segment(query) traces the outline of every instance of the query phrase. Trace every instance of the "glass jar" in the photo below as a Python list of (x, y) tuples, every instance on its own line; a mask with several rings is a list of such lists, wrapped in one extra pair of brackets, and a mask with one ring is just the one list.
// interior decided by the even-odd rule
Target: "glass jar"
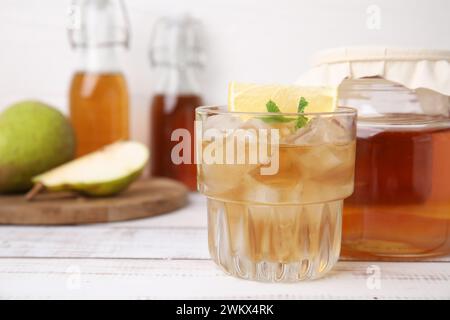
[(77, 156), (82, 156), (114, 142), (120, 140), (125, 140), (129, 138), (129, 98), (126, 80), (119, 62), (117, 50), (122, 47), (128, 47), (129, 37), (129, 27), (124, 2), (120, 0), (73, 0), (69, 13), (70, 20), (68, 30), (70, 43), (79, 55), (80, 64), (73, 75), (69, 91), (70, 113), (70, 119), (75, 131), (77, 143)]
[(365, 78), (345, 81), (340, 86), (340, 104), (358, 108), (357, 140), (354, 194), (345, 200), (343, 222), (342, 255), (359, 258), (407, 259), (450, 254), (450, 167), (448, 163), (450, 156), (450, 105), (448, 97), (426, 89), (411, 90), (401, 85), (379, 78)]
[[(196, 166), (194, 162), (194, 130), (195, 108), (202, 105), (202, 99), (197, 78), (198, 72), (202, 65), (201, 58), (202, 50), (200, 40), (200, 23), (194, 19), (187, 16), (179, 19), (162, 18), (155, 24), (150, 55), (151, 64), (155, 71), (157, 79), (156, 86), (150, 108), (150, 143), (152, 158), (150, 169), (152, 176), (160, 176), (172, 178), (181, 182), (192, 191), (196, 191)], [(183, 149), (176, 147), (181, 145), (187, 146)]]

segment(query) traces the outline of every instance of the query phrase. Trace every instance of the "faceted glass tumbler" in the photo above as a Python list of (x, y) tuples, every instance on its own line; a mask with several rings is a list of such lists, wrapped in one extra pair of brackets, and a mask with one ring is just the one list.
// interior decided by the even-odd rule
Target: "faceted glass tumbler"
[[(227, 112), (222, 107), (199, 107), (196, 112), (197, 127), (196, 134), (198, 173), (198, 190), (207, 196), (209, 251), (213, 260), (227, 273), (240, 278), (270, 282), (291, 282), (318, 278), (326, 274), (334, 265), (339, 257), (341, 237), (343, 200), (353, 192), (355, 149), (355, 124), (356, 110), (349, 108), (339, 108), (334, 112), (327, 113), (281, 114)], [(300, 116), (303, 126), (297, 126)]]

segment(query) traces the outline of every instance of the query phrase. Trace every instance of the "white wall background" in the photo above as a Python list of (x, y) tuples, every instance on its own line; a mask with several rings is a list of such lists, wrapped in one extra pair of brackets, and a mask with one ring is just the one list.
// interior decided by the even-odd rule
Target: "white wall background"
[[(313, 53), (324, 48), (348, 45), (359, 45), (372, 44), (450, 49), (450, 0), (209, 0), (126, 0), (132, 26), (132, 36), (131, 49), (123, 55), (124, 67), (131, 95), (133, 137), (145, 141), (148, 103), (156, 80), (147, 60), (148, 43), (152, 26), (159, 16), (188, 13), (201, 20), (205, 27), (207, 54), (207, 65), (201, 77), (205, 103), (226, 103), (227, 82), (234, 80), (261, 82), (292, 82), (307, 68)], [(14, 101), (26, 98), (38, 98), (60, 107), (62, 111), (67, 112), (67, 92), (70, 79), (76, 63), (76, 56), (69, 47), (65, 28), (68, 0), (0, 0), (0, 111)], [(368, 8), (374, 5), (381, 9), (380, 29), (370, 28)]]

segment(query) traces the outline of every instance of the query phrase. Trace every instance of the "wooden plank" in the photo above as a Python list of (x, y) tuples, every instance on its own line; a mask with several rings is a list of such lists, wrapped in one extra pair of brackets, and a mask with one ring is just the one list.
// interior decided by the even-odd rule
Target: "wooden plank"
[(183, 299), (187, 298), (200, 299), (210, 298), (243, 299), (251, 298), (258, 299), (403, 299), (450, 299), (450, 263), (378, 263), (374, 266), (379, 270), (379, 286), (373, 286), (374, 282), (370, 277), (368, 270), (373, 270), (373, 263), (365, 262), (339, 262), (333, 271), (327, 277), (318, 280), (293, 284), (282, 284), (260, 283), (236, 279), (226, 275), (209, 260), (181, 260), (87, 259), (11, 259), (1, 258), (0, 263), (0, 299), (49, 299), (53, 298), (70, 299), (84, 298), (89, 299), (101, 298), (124, 299)]
[(85, 226), (81, 227), (74, 226), (68, 227), (11, 227), (5, 226), (0, 229), (0, 257), (40, 257), (63, 258), (67, 257), (90, 258), (151, 258), (168, 259), (172, 258), (197, 259), (205, 259), (209, 258), (207, 246), (207, 233), (205, 228), (114, 228)]
[[(122, 227), (114, 223), (79, 227), (81, 226), (53, 227), (17, 227), (5, 226), (0, 229), (0, 257), (35, 257), (66, 258), (70, 257), (87, 258), (147, 258), (164, 259), (168, 258), (177, 259), (208, 259), (209, 255), (207, 247), (207, 229), (202, 227), (186, 227), (176, 226), (172, 227), (152, 226), (129, 225)], [(430, 258), (424, 261), (450, 261), (450, 256)]]

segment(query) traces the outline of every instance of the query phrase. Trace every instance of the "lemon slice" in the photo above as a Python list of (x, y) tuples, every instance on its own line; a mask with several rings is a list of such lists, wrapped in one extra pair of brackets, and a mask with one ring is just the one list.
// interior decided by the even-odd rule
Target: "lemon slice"
[(271, 100), (276, 103), (282, 113), (297, 113), (300, 98), (304, 97), (308, 103), (305, 112), (309, 113), (328, 112), (332, 112), (336, 109), (337, 93), (337, 88), (333, 87), (310, 87), (291, 85), (267, 85), (243, 83), (231, 82), (229, 86), (228, 105), (228, 110), (235, 112), (267, 112), (266, 103)]

